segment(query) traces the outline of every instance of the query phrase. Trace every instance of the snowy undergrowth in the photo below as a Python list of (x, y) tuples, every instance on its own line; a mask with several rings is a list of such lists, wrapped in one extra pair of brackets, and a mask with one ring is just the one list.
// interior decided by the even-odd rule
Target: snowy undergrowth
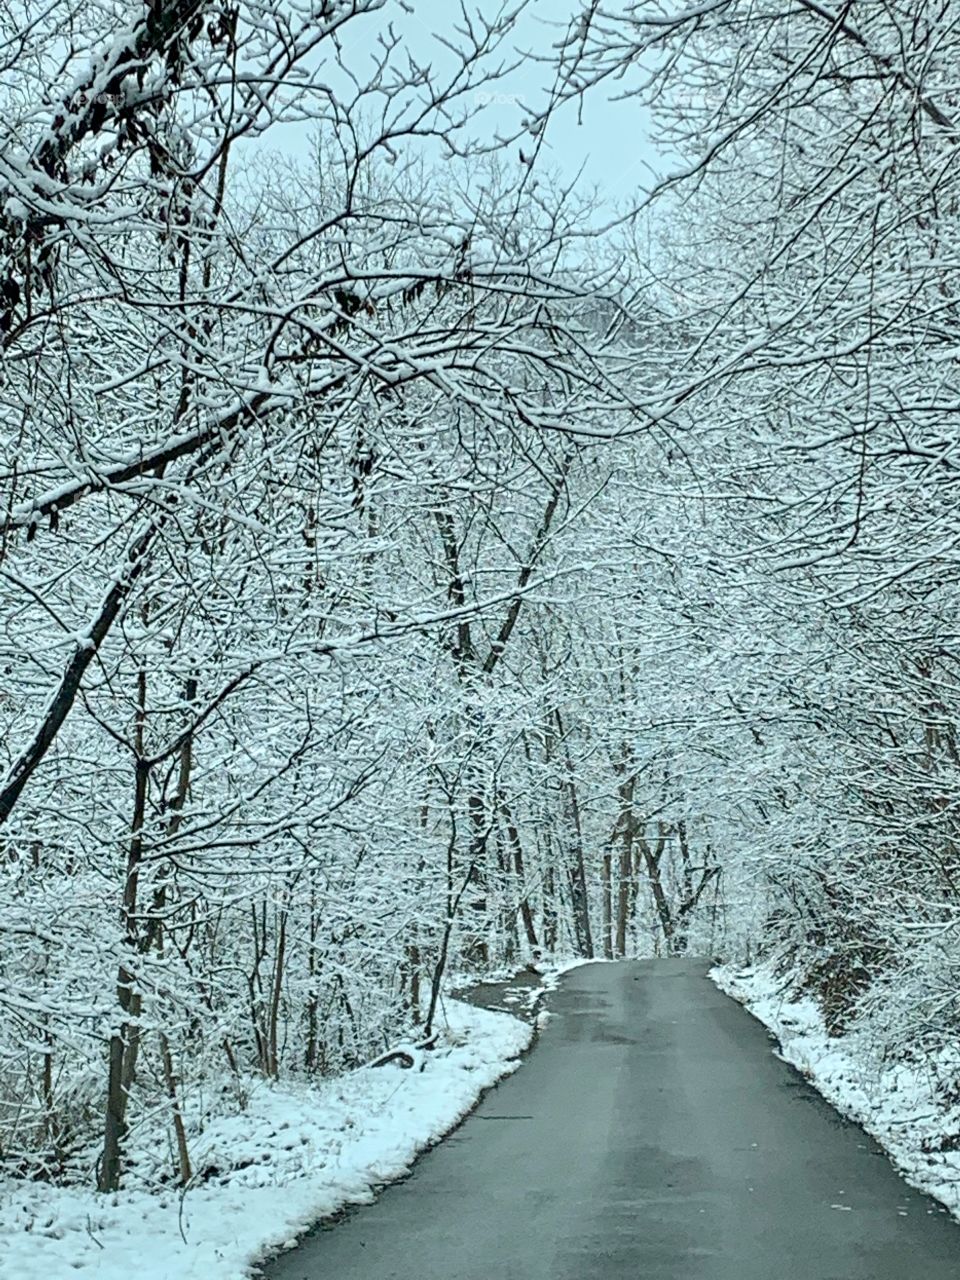
[[(395, 1067), (365, 1068), (319, 1085), (259, 1085), (243, 1113), (212, 1119), (190, 1145), (195, 1168), (207, 1178), (181, 1195), (178, 1189), (159, 1194), (134, 1185), (115, 1195), (8, 1180), (0, 1184), (0, 1277), (4, 1280), (59, 1280), (79, 1275), (109, 1280), (242, 1280), (264, 1256), (290, 1245), (317, 1220), (345, 1206), (372, 1201), (377, 1186), (404, 1174), (418, 1153), (442, 1137), (473, 1107), (481, 1092), (515, 1069), (532, 1036), (532, 1026), (508, 1015), (446, 1001), (446, 1020), (437, 1049), (425, 1055), (423, 1071)], [(138, 1178), (146, 1180), (145, 1161), (137, 1160)]]
[(797, 998), (769, 963), (753, 967), (719, 966), (709, 974), (719, 988), (742, 1004), (778, 1037), (781, 1057), (799, 1070), (840, 1113), (858, 1122), (887, 1152), (908, 1183), (940, 1200), (954, 1216), (960, 1218), (960, 1151), (948, 1149), (960, 1139), (960, 1104), (946, 1105), (939, 1085), (945, 1078), (960, 1071), (960, 1051), (947, 1045), (937, 1054), (924, 1054), (922, 1062), (893, 1062), (880, 1060), (866, 1033), (829, 1037), (819, 1010), (813, 998)]

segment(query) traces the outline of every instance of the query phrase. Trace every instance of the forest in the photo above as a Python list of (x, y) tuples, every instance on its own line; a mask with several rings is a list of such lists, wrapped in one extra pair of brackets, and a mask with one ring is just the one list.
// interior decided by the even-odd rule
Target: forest
[[(420, 59), (400, 30), (410, 6), (394, 0), (13, 0), (0, 15), (0, 1170), (12, 1179), (116, 1191), (136, 1179), (135, 1140), (161, 1146), (170, 1185), (191, 1183), (196, 1116), (242, 1108), (251, 1083), (338, 1079), (407, 1040), (430, 1049), (445, 994), (467, 979), (561, 958), (703, 955), (737, 962), (772, 956), (785, 982), (816, 1000), (831, 1035), (862, 1034), (882, 1059), (950, 1062), (935, 1087), (955, 1102), (960, 1079), (954, 1059), (934, 1058), (960, 1026), (960, 549), (960, 415), (959, 6), (950, 0), (708, 0), (688, 8), (654, 0), (581, 0), (538, 29), (538, 47), (518, 53), (514, 35), (528, 3), (451, 5), (438, 57)], [(553, 170), (550, 152), (597, 94), (647, 112), (666, 173), (611, 204)], [(539, 67), (545, 95), (511, 125), (484, 123), (507, 69), (523, 58)]]

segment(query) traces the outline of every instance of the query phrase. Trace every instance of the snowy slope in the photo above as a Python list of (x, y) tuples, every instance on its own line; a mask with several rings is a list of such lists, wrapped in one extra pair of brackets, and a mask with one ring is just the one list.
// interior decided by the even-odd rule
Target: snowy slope
[(181, 1196), (177, 1189), (159, 1193), (133, 1187), (113, 1196), (13, 1181), (0, 1184), (0, 1277), (4, 1280), (61, 1280), (73, 1276), (118, 1280), (242, 1280), (263, 1255), (293, 1243), (314, 1221), (344, 1206), (371, 1201), (375, 1186), (400, 1176), (423, 1149), (441, 1137), (471, 1109), (481, 1092), (517, 1067), (534, 1029), (513, 1017), (447, 1001), (447, 1022), (438, 1049), (428, 1054), (422, 1071), (394, 1067), (365, 1068), (344, 1077), (317, 1085), (259, 1086), (242, 1113), (212, 1121), (190, 1144), (196, 1170), (208, 1176)]
[(828, 1036), (815, 1000), (784, 995), (784, 979), (776, 977), (770, 964), (753, 967), (719, 966), (709, 974), (718, 987), (741, 1003), (779, 1038), (781, 1058), (796, 1067), (839, 1112), (859, 1123), (885, 1150), (908, 1183), (940, 1200), (954, 1216), (960, 1218), (960, 1151), (949, 1149), (960, 1140), (960, 1104), (947, 1105), (936, 1083), (952, 1072), (960, 1073), (960, 1051), (945, 1047), (936, 1062), (929, 1057), (918, 1063), (885, 1062), (872, 1052), (867, 1038), (851, 1035), (835, 1037)]

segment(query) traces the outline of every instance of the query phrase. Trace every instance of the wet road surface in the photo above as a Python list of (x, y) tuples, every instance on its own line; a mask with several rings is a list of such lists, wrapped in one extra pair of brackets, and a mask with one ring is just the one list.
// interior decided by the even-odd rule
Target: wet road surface
[(940, 1208), (907, 1186), (863, 1130), (841, 1119), (794, 1070), (774, 1057), (767, 1031), (705, 978), (705, 964), (682, 960), (593, 965), (572, 971), (547, 1003), (553, 1015), (535, 1050), (520, 1070), (486, 1095), (478, 1110), (447, 1140), (419, 1161), (410, 1177), (332, 1227), (319, 1228), (296, 1249), (264, 1270), (273, 1280), (960, 1280), (960, 1228)]

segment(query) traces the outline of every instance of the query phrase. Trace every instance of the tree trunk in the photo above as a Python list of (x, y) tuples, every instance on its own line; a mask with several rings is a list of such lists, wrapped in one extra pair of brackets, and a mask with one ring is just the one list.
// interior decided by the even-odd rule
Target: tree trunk
[(601, 872), (602, 880), (602, 908), (603, 950), (605, 959), (613, 959), (612, 901), (611, 870), (611, 853), (604, 853), (602, 860)]
[[(135, 978), (122, 960), (117, 977), (117, 998), (122, 1017), (120, 1027), (110, 1038), (107, 1095), (103, 1142), (98, 1189), (106, 1193), (119, 1189), (121, 1166), (121, 1145), (125, 1129), (126, 1104), (134, 1077), (139, 1040), (139, 1025), (134, 1021), (140, 1014), (140, 995), (134, 989)], [(142, 843), (150, 769), (144, 750), (146, 710), (146, 671), (141, 667), (137, 680), (138, 701), (134, 733), (135, 765), (134, 805), (121, 912), (125, 946), (131, 954), (136, 947), (139, 873), (143, 847)]]
[[(573, 847), (574, 857), (570, 875), (572, 909), (574, 933), (578, 950), (582, 957), (593, 959), (594, 955), (589, 912), (589, 899), (586, 877), (581, 816), (572, 759), (569, 751), (565, 746), (565, 760), (566, 766), (565, 781), (570, 817), (574, 834)], [(560, 708), (555, 708), (554, 715), (561, 742), (565, 736)]]
[(468, 918), (470, 931), (466, 937), (462, 949), (463, 958), (467, 965), (480, 969), (486, 968), (489, 963), (489, 949), (486, 933), (488, 918), (487, 873), (485, 864), (488, 834), (486, 818), (486, 807), (482, 796), (475, 792), (468, 797), (468, 812), (471, 832), (468, 881), (471, 887), (471, 897), (467, 904), (470, 914)]
[(513, 855), (514, 870), (517, 878), (519, 899), (519, 910), (527, 943), (531, 949), (537, 949), (539, 945), (534, 924), (533, 916), (525, 883), (525, 871), (522, 844), (517, 826), (505, 796), (501, 795), (500, 804), (506, 826), (507, 839)]
[(669, 828), (664, 822), (658, 821), (658, 836), (656, 846), (652, 849), (645, 837), (639, 837), (638, 843), (645, 862), (650, 887), (668, 954), (672, 954), (674, 950), (674, 919), (663, 887), (661, 864)]
[(309, 927), (309, 946), (307, 964), (309, 983), (307, 1001), (307, 1040), (304, 1058), (305, 1069), (311, 1072), (316, 1071), (318, 1060), (318, 1024), (319, 1002), (317, 967), (317, 941), (319, 930), (320, 917), (317, 909), (316, 888), (311, 884)]
[(543, 928), (544, 946), (549, 955), (556, 952), (558, 936), (558, 913), (556, 903), (556, 888), (554, 867), (550, 855), (549, 843), (546, 850), (548, 861), (543, 883)]
[(621, 803), (620, 820), (621, 824), (616, 924), (615, 954), (621, 959), (626, 955), (626, 940), (628, 924), (635, 908), (636, 900), (637, 879), (634, 852), (635, 825), (632, 807), (635, 779), (632, 774), (619, 788)]
[(269, 1076), (275, 1080), (279, 1074), (279, 1047), (278, 1038), (279, 1016), (282, 994), (286, 952), (288, 912), (285, 900), (279, 912), (279, 923), (273, 970), (271, 981), (271, 994), (267, 1038), (267, 1067)]

